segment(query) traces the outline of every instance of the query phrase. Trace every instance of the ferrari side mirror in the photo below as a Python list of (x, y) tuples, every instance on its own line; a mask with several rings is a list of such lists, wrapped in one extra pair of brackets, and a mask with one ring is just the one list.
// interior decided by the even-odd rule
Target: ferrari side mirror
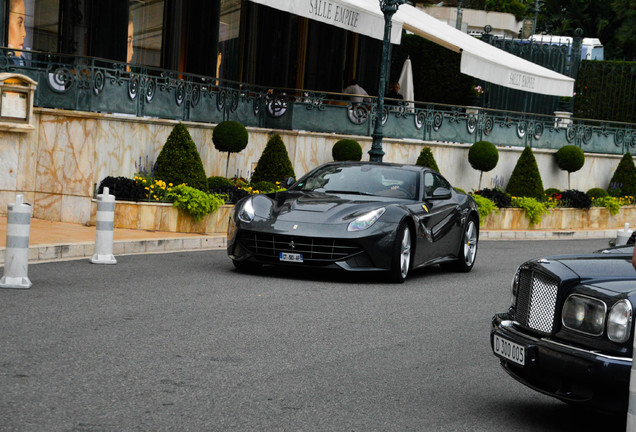
[(451, 197), (451, 192), (449, 189), (440, 187), (435, 190), (432, 197), (434, 199), (447, 199)]
[(287, 188), (291, 186), (295, 181), (296, 180), (292, 177), (288, 177), (285, 181), (285, 185)]

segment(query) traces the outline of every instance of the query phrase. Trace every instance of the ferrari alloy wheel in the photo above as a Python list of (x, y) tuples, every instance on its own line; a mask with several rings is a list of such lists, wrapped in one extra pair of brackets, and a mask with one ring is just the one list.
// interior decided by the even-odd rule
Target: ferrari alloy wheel
[(470, 218), (466, 224), (462, 238), (462, 243), (460, 247), (460, 252), (459, 259), (456, 266), (456, 270), (463, 272), (469, 272), (473, 266), (476, 258), (478, 243), (478, 228), (473, 218)]
[(391, 278), (394, 282), (401, 283), (406, 279), (411, 265), (411, 239), (410, 230), (406, 223), (402, 222), (397, 231), (392, 260), (391, 273)]

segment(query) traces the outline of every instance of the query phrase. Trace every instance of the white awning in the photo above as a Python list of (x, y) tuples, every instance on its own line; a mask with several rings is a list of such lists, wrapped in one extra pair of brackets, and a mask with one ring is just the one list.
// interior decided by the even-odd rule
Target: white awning
[[(494, 84), (524, 91), (556, 96), (572, 96), (574, 91), (574, 79), (558, 73), (516, 56), (479, 40), (436, 19), (415, 7), (406, 4), (399, 7), (398, 11), (394, 16), (397, 21), (403, 22), (403, 28), (422, 37), (461, 54), (461, 61), (460, 72)], [(366, 0), (370, 5), (374, 3), (379, 11), (379, 6), (376, 0)]]
[[(251, 0), (252, 2), (332, 25), (340, 28), (381, 40), (384, 38), (384, 16), (379, 7), (379, 2), (375, 1), (370, 2), (366, 0)], [(394, 19), (392, 22), (391, 39), (392, 44), (399, 44), (401, 40), (402, 26), (400, 20)]]

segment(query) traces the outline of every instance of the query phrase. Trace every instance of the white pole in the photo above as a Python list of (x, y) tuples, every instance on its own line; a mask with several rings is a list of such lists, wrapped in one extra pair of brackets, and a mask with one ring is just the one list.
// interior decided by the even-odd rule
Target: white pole
[(115, 210), (115, 196), (109, 194), (109, 188), (105, 187), (103, 190), (103, 194), (99, 194), (97, 198), (96, 229), (95, 254), (91, 257), (91, 262), (97, 264), (116, 264), (117, 262), (113, 254), (114, 208)]
[(30, 288), (32, 284), (28, 277), (28, 258), (29, 248), (30, 220), (32, 212), (32, 206), (23, 202), (23, 195), (20, 194), (16, 196), (16, 202), (8, 205), (6, 249), (4, 272), (4, 276), (0, 279), (0, 288), (9, 288), (26, 289)]

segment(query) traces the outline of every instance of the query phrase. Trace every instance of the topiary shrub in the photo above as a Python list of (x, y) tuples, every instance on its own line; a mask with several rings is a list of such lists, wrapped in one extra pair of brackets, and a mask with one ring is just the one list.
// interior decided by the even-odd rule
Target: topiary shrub
[(349, 139), (342, 139), (335, 143), (332, 149), (332, 156), (335, 161), (360, 161), (362, 157), (362, 147), (357, 141)]
[(544, 191), (545, 198), (555, 198), (555, 196), (560, 195), (562, 191), (556, 188), (549, 188)]
[(247, 130), (241, 123), (234, 121), (225, 121), (218, 124), (213, 131), (213, 143), (216, 149), (222, 152), (228, 152), (226, 164), (226, 176), (228, 175), (229, 159), (231, 153), (237, 153), (243, 150), (247, 145), (249, 137)]
[(211, 191), (219, 189), (226, 188), (234, 186), (234, 183), (229, 179), (225, 177), (219, 176), (214, 176), (207, 179), (208, 183), (208, 190)]
[(109, 194), (114, 195), (116, 200), (127, 201), (133, 201), (137, 202), (146, 198), (146, 193), (143, 186), (139, 184), (133, 179), (125, 177), (116, 177), (108, 176), (101, 181), (98, 188), (98, 194), (103, 194), (104, 187), (109, 187)]
[(260, 181), (252, 184), (252, 189), (258, 191), (262, 193), (266, 193), (275, 191), (277, 188), (276, 184), (271, 182), (265, 181)]
[(566, 190), (561, 193), (561, 200), (564, 207), (567, 207), (583, 209), (589, 209), (592, 203), (591, 198), (585, 193), (581, 191), (575, 190)]
[(512, 196), (517, 197), (529, 197), (537, 199), (543, 199), (544, 193), (543, 184), (536, 160), (532, 151), (531, 147), (525, 147), (519, 158), (506, 187), (506, 192)]
[(592, 199), (594, 199), (603, 198), (609, 195), (607, 191), (601, 188), (591, 188), (585, 193)]
[(420, 153), (416, 162), (416, 165), (430, 168), (438, 172), (439, 172), (438, 166), (434, 158), (432, 151), (429, 147), (423, 147)]
[(608, 188), (608, 192), (613, 196), (636, 196), (636, 168), (633, 161), (632, 155), (628, 152), (623, 156), (616, 169), (610, 181)]
[(574, 145), (566, 145), (558, 150), (555, 154), (557, 164), (560, 169), (568, 172), (568, 189), (570, 189), (570, 174), (579, 170), (583, 167), (585, 160), (585, 156), (582, 149)]
[(506, 208), (511, 207), (511, 197), (502, 190), (497, 188), (493, 189), (484, 188), (484, 189), (477, 191), (476, 194), (488, 199), (495, 203), (498, 208)]
[(175, 125), (160, 153), (157, 159), (155, 171), (155, 179), (160, 179), (167, 183), (172, 183), (175, 185), (185, 184), (196, 189), (204, 191), (208, 190), (207, 178), (203, 166), (202, 161), (195, 144), (184, 124), (180, 123)]
[(267, 181), (274, 183), (278, 181), (283, 182), (287, 177), (296, 177), (285, 146), (280, 135), (274, 134), (269, 140), (259, 160), (255, 169), (251, 180), (252, 182)]
[(483, 172), (488, 172), (495, 168), (498, 162), (499, 157), (497, 148), (491, 142), (485, 141), (478, 141), (471, 146), (468, 155), (468, 160), (473, 168), (480, 171), (480, 176), (478, 189), (481, 189), (481, 183)]

